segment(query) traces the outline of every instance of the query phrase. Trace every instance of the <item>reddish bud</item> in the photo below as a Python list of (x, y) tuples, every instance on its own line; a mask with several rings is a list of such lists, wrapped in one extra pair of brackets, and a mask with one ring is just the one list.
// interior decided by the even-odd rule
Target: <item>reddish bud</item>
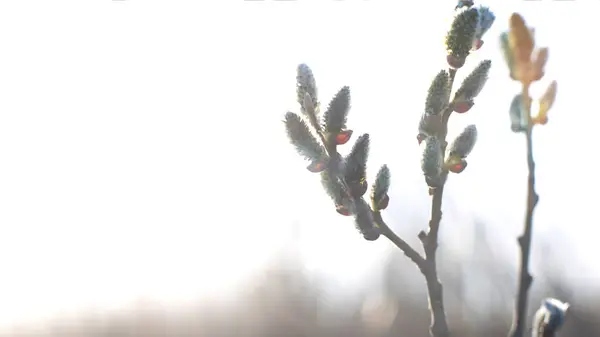
[(474, 103), (473, 101), (466, 101), (462, 102), (459, 102), (453, 103), (453, 110), (458, 113), (464, 113), (468, 111), (473, 107)]
[(351, 130), (344, 130), (335, 136), (335, 141), (337, 145), (343, 145), (347, 143), (350, 139), (353, 133), (353, 131)]
[(448, 170), (454, 173), (461, 173), (467, 167), (467, 163), (465, 159), (462, 159), (460, 162), (456, 163), (454, 163), (448, 167)]
[(382, 210), (386, 209), (389, 203), (389, 196), (386, 194), (378, 201), (377, 205), (376, 205), (378, 210)]
[(318, 173), (324, 171), (326, 167), (326, 163), (322, 161), (315, 161), (308, 165), (307, 168), (308, 170), (313, 173)]
[(480, 49), (483, 46), (484, 42), (484, 41), (480, 39), (476, 39), (473, 44), (472, 51), (476, 51)]
[(337, 205), (336, 207), (336, 211), (340, 214), (346, 216), (352, 215), (349, 209), (343, 205)]
[(546, 116), (537, 116), (533, 118), (532, 119), (533, 124), (546, 125), (548, 121), (548, 117)]
[(421, 133), (417, 135), (418, 144), (420, 145), (420, 144), (428, 137), (424, 134)]
[(447, 62), (450, 67), (454, 69), (458, 69), (462, 67), (465, 63), (465, 59), (463, 58), (459, 58), (455, 56), (451, 55), (448, 55), (447, 58)]

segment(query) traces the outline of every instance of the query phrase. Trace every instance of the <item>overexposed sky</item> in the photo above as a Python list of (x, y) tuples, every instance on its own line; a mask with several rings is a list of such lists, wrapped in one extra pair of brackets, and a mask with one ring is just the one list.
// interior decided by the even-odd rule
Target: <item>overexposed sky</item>
[[(351, 220), (336, 215), (316, 176), (310, 175), (285, 138), (282, 117), (287, 110), (298, 111), (295, 99), (295, 68), (305, 62), (313, 69), (325, 105), (341, 86), (350, 85), (353, 99), (348, 125), (357, 133), (370, 132), (372, 141), (369, 175), (386, 162), (392, 171), (392, 206), (384, 217), (411, 242), (416, 242), (417, 223), (427, 224), (429, 201), (419, 166), (420, 151), (415, 140), (416, 126), (430, 80), (444, 66), (443, 39), (455, 1), (245, 1), (40, 1), (5, 1), (0, 4), (0, 285), (0, 324), (95, 305), (110, 308), (142, 295), (175, 301), (200, 296), (220, 296), (280, 250), (294, 225), (301, 230), (300, 250), (308, 268), (347, 290), (357, 288), (391, 246), (385, 240), (366, 242), (356, 233)], [(569, 274), (579, 278), (600, 273), (591, 270), (596, 226), (594, 192), (600, 185), (595, 177), (596, 87), (595, 11), (600, 8), (596, 1), (487, 1), (498, 17), (483, 49), (469, 57), (466, 70), (488, 57), (493, 61), (491, 77), (472, 112), (451, 119), (453, 135), (472, 122), (478, 125), (480, 139), (463, 174), (452, 176), (447, 189), (443, 244), (457, 249), (465, 245), (475, 219), (485, 222), (498, 237), (498, 247), (516, 260), (514, 238), (522, 228), (526, 172), (523, 137), (510, 132), (507, 109), (518, 86), (509, 80), (496, 43), (511, 11), (519, 11), (536, 29), (539, 41), (551, 48), (546, 82), (558, 80), (558, 98), (548, 125), (535, 131), (541, 200), (536, 215), (536, 232), (570, 258), (564, 262), (569, 269), (590, 271)]]

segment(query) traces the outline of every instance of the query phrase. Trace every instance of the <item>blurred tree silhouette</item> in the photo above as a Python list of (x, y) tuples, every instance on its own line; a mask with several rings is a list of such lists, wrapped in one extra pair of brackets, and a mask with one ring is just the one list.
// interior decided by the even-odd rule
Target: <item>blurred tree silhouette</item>
[[(37, 337), (131, 337), (135, 336), (170, 337), (193, 337), (228, 336), (251, 337), (294, 336), (329, 337), (339, 336), (358, 337), (395, 337), (400, 336), (423, 337), (429, 335), (423, 327), (428, 322), (428, 311), (420, 294), (415, 294), (407, 284), (407, 270), (397, 270), (396, 261), (392, 258), (386, 271), (389, 290), (384, 293), (388, 299), (399, 304), (398, 311), (393, 323), (386, 329), (371, 324), (365, 316), (362, 303), (348, 303), (343, 306), (352, 306), (351, 310), (329, 305), (318, 283), (310, 281), (299, 260), (277, 260), (272, 266), (258, 274), (254, 281), (249, 283), (236, 304), (225, 308), (221, 303), (204, 301), (185, 307), (171, 307), (162, 303), (140, 302), (120, 312), (91, 312), (68, 318), (57, 318), (46, 326), (40, 325), (25, 327), (11, 331), (1, 331), (0, 336)], [(452, 320), (453, 335), (467, 337), (498, 337), (505, 336), (510, 323), (506, 312), (492, 311), (486, 320), (482, 320), (475, 326), (462, 315), (453, 315), (464, 305), (474, 304), (448, 301), (449, 316)], [(569, 319), (562, 329), (561, 336), (600, 336), (600, 325), (597, 312), (600, 307), (600, 293), (589, 293), (589, 303), (580, 303), (569, 312)], [(560, 296), (565, 285), (559, 280), (550, 288), (539, 289), (539, 293)], [(467, 275), (458, 274), (460, 282), (448, 282), (446, 288), (448, 293), (455, 293), (458, 283), (472, 284)], [(500, 261), (489, 261), (485, 270), (508, 268)], [(354, 314), (340, 314), (341, 308)], [(450, 268), (456, 267), (443, 262)], [(549, 260), (550, 265), (557, 261)], [(465, 266), (471, 268), (475, 264)], [(370, 296), (366, 293), (365, 300)]]

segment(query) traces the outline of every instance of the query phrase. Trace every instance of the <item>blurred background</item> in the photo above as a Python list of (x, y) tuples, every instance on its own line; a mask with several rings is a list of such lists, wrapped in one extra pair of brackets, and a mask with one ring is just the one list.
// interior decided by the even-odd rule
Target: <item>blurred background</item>
[[(299, 111), (295, 98), (295, 73), (298, 63), (307, 63), (314, 71), (323, 105), (345, 84), (351, 87), (352, 103), (348, 124), (356, 133), (371, 133), (370, 178), (384, 162), (392, 170), (391, 202), (383, 217), (400, 236), (419, 249), (416, 234), (428, 224), (430, 201), (420, 168), (416, 131), (430, 81), (446, 65), (443, 41), (456, 1), (188, 1), (127, 0), (123, 1), (4, 1), (0, 6), (0, 315), (0, 336), (427, 336), (429, 321), (424, 281), (418, 270), (385, 238), (368, 243), (355, 230), (352, 220), (338, 215), (320, 185), (286, 139), (282, 119), (286, 111)], [(498, 0), (485, 2), (498, 16), (481, 50), (471, 55), (456, 77), (460, 82), (482, 59), (492, 59), (490, 78), (471, 112), (450, 119), (450, 138), (469, 124), (477, 124), (480, 136), (466, 171), (450, 178), (446, 189), (438, 259), (450, 326), (455, 336), (505, 336), (510, 323), (515, 291), (518, 250), (516, 239), (523, 226), (526, 186), (525, 139), (511, 132), (507, 107), (520, 86), (510, 81), (498, 47), (498, 37), (512, 12), (520, 12), (535, 30), (537, 42), (551, 49), (546, 76), (531, 94), (540, 95), (552, 79), (558, 81), (558, 96), (548, 124), (534, 132), (540, 202), (536, 210), (531, 270), (535, 278), (529, 301), (533, 312), (544, 297), (554, 296), (573, 304), (563, 336), (600, 336), (598, 317), (600, 298), (595, 191), (600, 185), (594, 174), (597, 130), (596, 81), (600, 74), (596, 65), (595, 30), (600, 1)]]

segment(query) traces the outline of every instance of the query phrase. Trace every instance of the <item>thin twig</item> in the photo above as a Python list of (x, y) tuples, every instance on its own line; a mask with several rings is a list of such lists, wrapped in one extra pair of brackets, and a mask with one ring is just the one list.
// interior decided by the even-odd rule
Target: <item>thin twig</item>
[(424, 274), (426, 280), (428, 291), (429, 303), (431, 314), (431, 318), (430, 333), (432, 337), (446, 337), (450, 335), (445, 312), (443, 297), (443, 287), (438, 278), (437, 271), (437, 266), (436, 253), (438, 245), (438, 235), (442, 214), (441, 210), (443, 194), (443, 186), (436, 188), (432, 199), (431, 216), (428, 232), (420, 231), (419, 236), (424, 248), (427, 268)]
[[(533, 212), (538, 202), (539, 198), (535, 190), (535, 164), (533, 154), (532, 136), (533, 124), (530, 118), (526, 132), (528, 176), (527, 206), (523, 234), (518, 238), (518, 242), (521, 252), (518, 292), (511, 331), (508, 337), (523, 337), (525, 332), (527, 323), (526, 319), (528, 303), (528, 294), (533, 278), (528, 269), (531, 245), (533, 218)], [(523, 84), (522, 91), (522, 96), (524, 101), (525, 113), (529, 114), (531, 106), (531, 99), (529, 95), (529, 84)]]
[[(443, 298), (443, 287), (437, 275), (437, 263), (436, 254), (438, 246), (438, 237), (439, 229), (442, 217), (442, 203), (444, 186), (448, 173), (445, 169), (442, 174), (442, 185), (433, 190), (431, 213), (428, 231), (421, 231), (418, 236), (422, 242), (425, 253), (426, 265), (426, 272), (423, 273), (426, 279), (431, 317), (430, 333), (432, 337), (449, 337), (450, 333), (446, 317)], [(445, 158), (445, 152), (447, 145), (446, 139), (448, 128), (448, 122), (453, 109), (449, 103), (447, 107), (442, 113), (442, 129), (439, 136), (442, 143), (442, 152)], [(449, 87), (452, 88), (456, 73), (456, 69), (449, 69)]]
[(373, 211), (375, 221), (381, 232), (381, 234), (385, 236), (400, 249), (404, 252), (405, 255), (413, 261), (422, 272), (425, 270), (425, 259), (413, 248), (405, 241), (395, 234), (383, 220), (380, 212)]
[[(450, 336), (445, 311), (443, 297), (443, 287), (438, 278), (437, 271), (436, 253), (438, 244), (438, 236), (442, 215), (443, 184), (434, 190), (432, 201), (431, 214), (428, 231), (421, 231), (418, 236), (422, 242), (425, 253), (424, 258), (409, 245), (392, 231), (381, 218), (380, 212), (374, 212), (375, 218), (382, 233), (385, 236), (403, 251), (419, 268), (426, 279), (431, 317), (430, 333), (432, 337), (446, 337)], [(447, 126), (450, 115), (452, 112), (452, 108), (449, 103), (442, 113), (442, 128), (439, 135), (443, 145), (443, 152), (445, 156), (446, 145)], [(456, 69), (449, 69), (449, 87), (452, 88), (456, 73)], [(442, 175), (442, 181), (445, 182), (448, 173), (445, 169)]]

